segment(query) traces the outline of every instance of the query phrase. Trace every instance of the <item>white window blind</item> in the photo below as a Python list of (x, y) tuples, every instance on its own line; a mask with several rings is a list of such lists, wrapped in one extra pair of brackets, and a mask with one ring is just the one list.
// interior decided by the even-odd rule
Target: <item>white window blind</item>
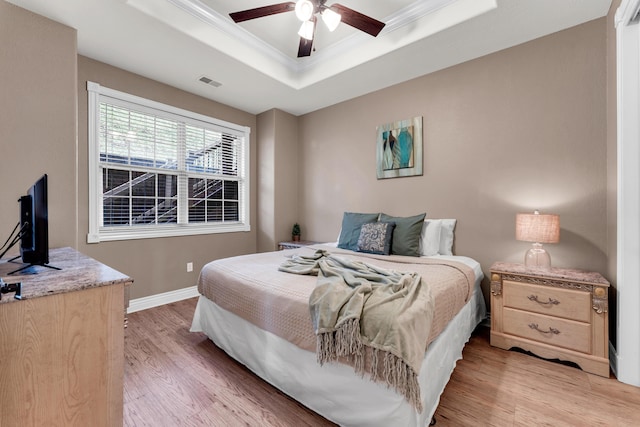
[(89, 103), (90, 226), (88, 242), (192, 234), (198, 234), (249, 230), (248, 211), (249, 196), (248, 165), (249, 128), (232, 124), (102, 87), (94, 83), (88, 83)]

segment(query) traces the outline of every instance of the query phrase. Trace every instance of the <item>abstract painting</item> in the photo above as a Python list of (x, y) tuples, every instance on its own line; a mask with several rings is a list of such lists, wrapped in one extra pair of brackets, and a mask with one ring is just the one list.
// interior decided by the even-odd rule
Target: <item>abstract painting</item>
[(378, 126), (376, 131), (377, 133), (376, 150), (377, 178), (380, 179), (400, 177), (422, 175), (423, 148), (422, 135), (422, 117), (413, 117), (415, 118), (390, 123)]

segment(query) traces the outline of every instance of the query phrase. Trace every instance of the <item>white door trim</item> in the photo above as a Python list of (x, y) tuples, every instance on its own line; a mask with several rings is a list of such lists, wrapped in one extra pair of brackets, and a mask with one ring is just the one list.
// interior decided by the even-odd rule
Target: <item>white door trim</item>
[(618, 171), (617, 184), (617, 308), (618, 317), (616, 321), (617, 331), (616, 360), (611, 364), (617, 368), (617, 376), (620, 381), (640, 387), (640, 291), (640, 98), (640, 26), (637, 19), (640, 8), (640, 0), (623, 0), (615, 15), (617, 46), (617, 167)]

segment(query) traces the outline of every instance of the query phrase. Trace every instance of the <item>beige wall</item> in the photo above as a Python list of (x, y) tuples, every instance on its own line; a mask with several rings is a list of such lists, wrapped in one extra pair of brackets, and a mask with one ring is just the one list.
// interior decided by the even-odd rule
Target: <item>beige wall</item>
[(276, 144), (276, 129), (275, 110), (270, 110), (257, 116), (257, 152), (258, 162), (257, 195), (258, 205), (257, 224), (258, 228), (257, 235), (257, 250), (261, 252), (266, 251), (273, 248), (276, 239), (275, 232), (275, 217), (276, 213), (275, 198), (275, 180), (276, 170), (275, 166)]
[[(87, 103), (86, 81), (90, 80), (106, 86), (252, 128), (250, 151), (255, 154), (256, 119), (254, 115), (202, 98), (87, 58), (77, 55), (75, 30), (0, 0), (0, 83), (3, 95), (0, 99), (0, 174), (1, 190), (0, 221), (4, 228), (0, 234), (7, 236), (20, 217), (17, 200), (42, 173), (49, 174), (49, 201), (50, 247), (71, 246), (133, 277), (136, 282), (131, 291), (131, 298), (143, 297), (195, 285), (199, 269), (210, 260), (228, 256), (256, 252), (256, 199), (254, 191), (251, 201), (252, 232), (248, 232), (87, 244), (88, 220)], [(256, 188), (256, 156), (252, 156), (250, 168), (252, 190)], [(194, 262), (194, 272), (186, 273), (186, 262)]]
[[(133, 277), (136, 282), (131, 291), (131, 298), (143, 297), (195, 285), (199, 269), (211, 259), (256, 252), (256, 193), (251, 199), (252, 232), (187, 237), (151, 239), (85, 244), (88, 227), (87, 103), (86, 81), (90, 80), (109, 87), (252, 128), (251, 152), (255, 152), (256, 119), (254, 115), (228, 107), (84, 57), (77, 55), (75, 30), (5, 2), (0, 1), (0, 122), (0, 201), (1, 236), (7, 236), (19, 218), (17, 199), (44, 173), (49, 174), (49, 223), (50, 247), (71, 246)], [(256, 187), (256, 156), (252, 156), (250, 169), (252, 189)], [(194, 272), (186, 273), (186, 262), (194, 262)]]
[[(300, 117), (300, 220), (313, 240), (336, 240), (343, 211), (384, 212), (393, 215), (410, 215), (422, 212), (433, 218), (457, 218), (455, 253), (479, 259), (486, 274), (494, 261), (521, 261), (530, 244), (516, 241), (514, 235), (515, 213), (537, 210), (561, 215), (561, 243), (547, 245), (555, 266), (584, 268), (607, 273), (607, 233), (606, 54), (606, 20), (603, 18), (306, 115)], [(424, 122), (424, 176), (376, 180), (375, 133), (376, 125), (422, 115)]]
[[(0, 0), (0, 225), (0, 238), (4, 241), (19, 220), (19, 207), (17, 200), (44, 173), (48, 173), (50, 237), (50, 245), (54, 247), (75, 246), (77, 226), (76, 189), (76, 81), (76, 31), (72, 29)], [(10, 254), (17, 254), (17, 245)]]
[[(88, 193), (87, 138), (87, 100), (86, 81), (92, 81), (106, 87), (118, 90), (251, 128), (251, 141), (250, 152), (254, 153), (256, 149), (255, 139), (256, 119), (254, 115), (229, 107), (85, 57), (79, 55), (77, 88), (78, 98), (78, 168), (79, 172), (78, 211), (79, 250), (135, 278), (130, 297), (137, 298), (175, 290), (195, 285), (199, 271), (206, 262), (218, 258), (256, 252), (256, 229), (255, 224), (250, 232), (242, 232), (168, 238), (145, 239), (87, 244), (86, 237), (88, 230)], [(250, 176), (252, 189), (256, 187), (256, 156), (251, 156)], [(256, 193), (252, 192), (250, 213), (252, 222), (256, 220)], [(186, 273), (186, 262), (194, 262), (194, 272)]]
[[(298, 207), (299, 203), (298, 194), (299, 189), (298, 172), (298, 118), (280, 110), (276, 110), (275, 115), (277, 126), (276, 138), (277, 142), (277, 149), (275, 159), (275, 169), (280, 172), (276, 174), (275, 185), (275, 204), (276, 208), (275, 227), (276, 242), (291, 239), (292, 224), (299, 221), (298, 214)], [(306, 230), (302, 229), (302, 238), (304, 238)]]
[(280, 110), (273, 109), (257, 115), (257, 124), (258, 186), (258, 251), (271, 251), (277, 249), (279, 241), (291, 240), (291, 227), (298, 219), (298, 178), (297, 165), (298, 151), (297, 126), (298, 118)]

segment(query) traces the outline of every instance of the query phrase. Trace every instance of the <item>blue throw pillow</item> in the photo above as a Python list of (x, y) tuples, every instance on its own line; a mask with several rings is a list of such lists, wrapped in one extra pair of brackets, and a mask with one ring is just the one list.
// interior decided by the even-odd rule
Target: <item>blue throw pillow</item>
[(377, 222), (379, 214), (377, 213), (357, 213), (345, 212), (343, 215), (342, 227), (338, 243), (338, 248), (346, 249), (356, 251), (362, 225), (368, 223)]
[(425, 213), (409, 217), (393, 217), (382, 213), (380, 216), (380, 221), (389, 222), (394, 222), (396, 225), (393, 234), (391, 253), (395, 255), (416, 256), (420, 256), (420, 240), (424, 219), (426, 215)]

